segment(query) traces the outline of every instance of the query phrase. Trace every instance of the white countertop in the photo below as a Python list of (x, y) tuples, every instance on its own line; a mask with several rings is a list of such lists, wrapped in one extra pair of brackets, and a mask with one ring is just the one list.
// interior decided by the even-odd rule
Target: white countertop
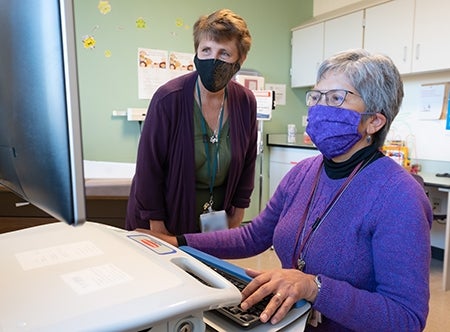
[(450, 178), (448, 177), (439, 177), (432, 173), (421, 172), (417, 174), (421, 176), (424, 179), (425, 185), (437, 187), (450, 189)]

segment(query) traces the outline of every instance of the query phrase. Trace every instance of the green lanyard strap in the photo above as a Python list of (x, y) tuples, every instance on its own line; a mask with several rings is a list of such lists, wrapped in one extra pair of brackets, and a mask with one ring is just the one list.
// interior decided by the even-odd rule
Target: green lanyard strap
[[(212, 139), (208, 138), (205, 119), (203, 115), (201, 117), (201, 124), (203, 139), (204, 146), (207, 160), (208, 170), (208, 177), (210, 178), (209, 185), (210, 199), (209, 203), (205, 203), (204, 210), (208, 209), (212, 211), (213, 201), (213, 189), (218, 167), (218, 161), (220, 141), (220, 136), (222, 127), (223, 119), (224, 107), (225, 101), (227, 97), (227, 91), (225, 88), (224, 102), (222, 105), (220, 112), (218, 132), (217, 133), (217, 140), (213, 142)], [(214, 164), (211, 172), (211, 162), (209, 153), (208, 142), (215, 144), (215, 153)], [(196, 85), (197, 91), (200, 109), (202, 109), (202, 104), (199, 85), (197, 80)]]

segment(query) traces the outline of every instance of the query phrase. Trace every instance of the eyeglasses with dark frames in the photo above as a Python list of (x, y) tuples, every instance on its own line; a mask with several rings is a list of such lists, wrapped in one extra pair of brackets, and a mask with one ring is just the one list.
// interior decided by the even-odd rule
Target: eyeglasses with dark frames
[(354, 92), (348, 90), (342, 89), (334, 89), (323, 92), (319, 90), (308, 90), (306, 93), (306, 106), (313, 106), (319, 103), (323, 95), (325, 96), (325, 101), (328, 106), (339, 107), (343, 104), (348, 94), (350, 94), (361, 97), (361, 96)]

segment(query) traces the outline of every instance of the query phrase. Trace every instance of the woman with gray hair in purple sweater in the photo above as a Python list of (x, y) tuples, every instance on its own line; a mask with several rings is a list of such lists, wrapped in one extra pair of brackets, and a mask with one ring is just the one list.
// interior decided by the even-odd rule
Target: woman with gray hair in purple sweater
[(243, 298), (241, 307), (246, 310), (268, 295), (275, 293), (260, 318), (263, 322), (275, 323), (281, 320), (296, 301), (303, 298), (312, 303), (313, 312), (306, 331), (420, 331), (424, 329), (428, 313), (429, 285), (431, 206), (423, 189), (407, 171), (380, 151), (391, 124), (398, 112), (403, 98), (403, 86), (398, 70), (388, 57), (369, 53), (363, 50), (348, 50), (323, 61), (318, 71), (317, 81), (313, 89), (307, 92), (308, 120), (306, 131), (322, 154), (299, 162), (283, 179), (264, 210), (249, 225), (234, 229), (207, 233), (161, 238), (176, 245), (186, 244), (221, 258), (242, 258), (258, 254), (273, 246), (282, 264), (281, 268), (268, 271), (246, 270), (253, 280), (242, 292)]

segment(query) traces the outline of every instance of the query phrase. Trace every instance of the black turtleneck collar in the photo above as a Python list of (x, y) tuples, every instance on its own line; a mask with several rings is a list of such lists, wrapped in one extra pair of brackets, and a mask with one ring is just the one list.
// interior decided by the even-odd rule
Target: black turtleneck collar
[(375, 145), (370, 145), (358, 151), (354, 154), (347, 160), (343, 162), (338, 163), (324, 157), (324, 166), (326, 173), (330, 178), (335, 179), (339, 179), (343, 178), (348, 177), (356, 166), (363, 160), (368, 161), (367, 165), (385, 155), (377, 149)]

